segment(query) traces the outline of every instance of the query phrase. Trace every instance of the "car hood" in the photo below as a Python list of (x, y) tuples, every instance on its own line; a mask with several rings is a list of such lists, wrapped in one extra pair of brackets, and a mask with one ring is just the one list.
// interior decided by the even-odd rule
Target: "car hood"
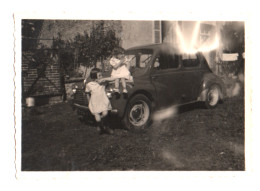
[[(146, 67), (145, 69), (141, 68), (137, 68), (135, 69), (130, 71), (132, 76), (133, 76), (134, 81), (140, 79), (142, 79), (145, 75), (145, 74), (147, 71)], [(82, 89), (86, 86), (85, 85), (83, 82), (85, 80), (80, 80), (82, 81), (79, 81), (75, 83), (74, 82), (74, 86), (77, 86), (77, 88)], [(106, 71), (102, 73), (103, 77), (110, 77), (111, 75), (111, 71)], [(90, 80), (90, 79), (89, 77), (87, 80), (87, 84)]]
[[(147, 68), (137, 68), (133, 69), (130, 69), (130, 72), (133, 77), (133, 78), (138, 77), (138, 78), (142, 76), (147, 72)], [(111, 75), (111, 71), (106, 71), (102, 73), (103, 77), (110, 77)]]
[(130, 71), (132, 76), (134, 77), (132, 78), (138, 78), (144, 76), (147, 72), (147, 68), (137, 68), (135, 69)]

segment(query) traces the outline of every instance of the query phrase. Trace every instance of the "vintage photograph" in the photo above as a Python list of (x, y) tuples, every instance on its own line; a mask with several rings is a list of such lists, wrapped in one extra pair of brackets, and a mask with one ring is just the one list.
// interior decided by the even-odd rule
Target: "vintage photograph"
[(245, 171), (245, 25), (245, 21), (157, 20), (79, 20), (21, 19), (21, 101), (21, 172), (44, 171)]

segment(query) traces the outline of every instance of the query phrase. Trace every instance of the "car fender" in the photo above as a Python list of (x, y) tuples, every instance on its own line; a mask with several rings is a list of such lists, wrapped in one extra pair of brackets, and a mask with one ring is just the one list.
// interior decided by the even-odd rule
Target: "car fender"
[(203, 76), (201, 84), (200, 93), (198, 99), (198, 101), (205, 101), (206, 99), (206, 94), (209, 88), (210, 87), (215, 84), (216, 85), (218, 85), (221, 91), (220, 96), (221, 99), (224, 99), (226, 96), (226, 89), (224, 83), (221, 79), (221, 78), (214, 74), (210, 73), (208, 73)]
[(152, 101), (152, 107), (154, 107), (154, 102), (156, 94), (154, 86), (147, 80), (135, 80), (134, 86), (131, 88), (127, 88), (128, 92), (127, 96), (125, 96), (121, 94), (119, 98), (116, 98), (116, 96), (113, 96), (110, 100), (112, 107), (112, 108), (117, 110), (117, 115), (122, 118), (124, 116), (127, 106), (129, 102), (134, 96), (138, 94), (142, 94)]

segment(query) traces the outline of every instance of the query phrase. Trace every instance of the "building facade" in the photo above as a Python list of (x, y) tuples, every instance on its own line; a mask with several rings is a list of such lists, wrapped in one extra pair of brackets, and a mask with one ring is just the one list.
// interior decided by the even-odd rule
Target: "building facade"
[[(198, 48), (204, 46), (209, 46), (213, 43), (218, 33), (217, 23), (215, 22), (178, 21), (163, 21), (141, 20), (136, 21), (118, 20), (107, 20), (103, 21), (93, 20), (44, 20), (42, 26), (39, 37), (38, 44), (43, 45), (48, 48), (52, 49), (53, 38), (61, 37), (62, 40), (67, 41), (73, 41), (78, 34), (90, 33), (93, 28), (97, 23), (102, 22), (104, 23), (104, 30), (109, 29), (113, 29), (116, 35), (120, 40), (121, 47), (125, 49), (135, 46), (156, 43), (161, 43), (165, 42), (180, 46), (187, 48)], [(46, 67), (42, 70), (35, 66), (29, 52), (23, 52), (22, 64), (23, 72), (23, 91), (27, 97), (31, 94), (33, 96), (56, 95), (62, 95), (64, 90), (62, 83), (63, 75), (61, 72), (61, 64), (57, 61), (51, 64), (47, 62), (45, 63)], [(214, 68), (214, 62), (216, 55), (205, 54), (212, 68)]]

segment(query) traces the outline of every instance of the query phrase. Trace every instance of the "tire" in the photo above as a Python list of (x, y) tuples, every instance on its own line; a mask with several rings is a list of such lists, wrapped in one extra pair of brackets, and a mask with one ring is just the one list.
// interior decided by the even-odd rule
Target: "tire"
[(123, 120), (124, 126), (129, 130), (139, 130), (144, 128), (147, 127), (151, 120), (151, 101), (145, 95), (141, 94), (137, 94), (130, 100), (126, 109), (125, 114)]
[(220, 101), (220, 99), (221, 91), (218, 85), (211, 85), (206, 94), (206, 98), (205, 103), (206, 108), (211, 109), (216, 108), (218, 104)]

